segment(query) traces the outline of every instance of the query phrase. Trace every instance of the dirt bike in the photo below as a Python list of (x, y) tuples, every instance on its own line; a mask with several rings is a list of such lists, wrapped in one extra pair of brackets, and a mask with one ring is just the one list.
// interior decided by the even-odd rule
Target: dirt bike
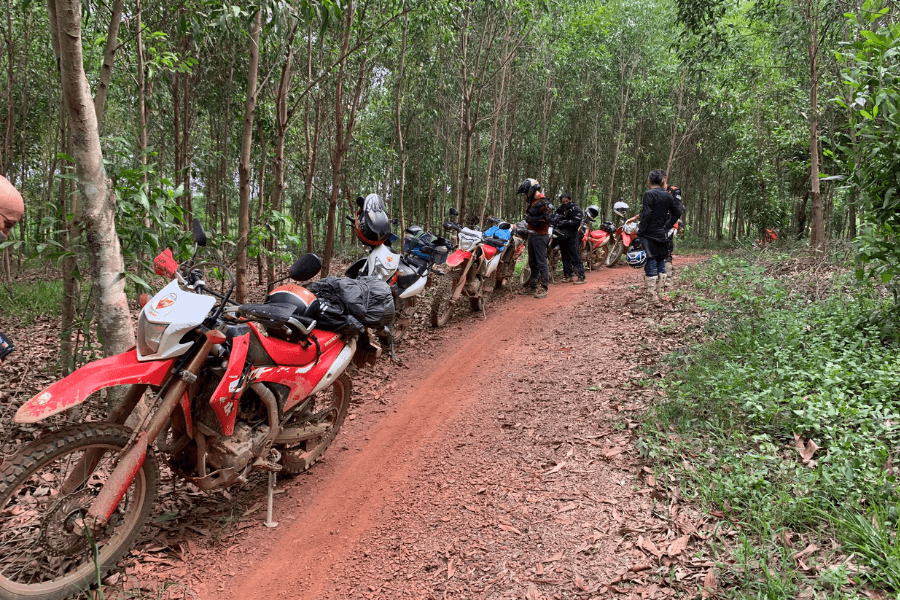
[(606, 259), (612, 246), (611, 242), (616, 229), (612, 222), (607, 221), (601, 224), (598, 229), (592, 229), (593, 220), (586, 217), (583, 225), (580, 231), (581, 242), (580, 247), (583, 264), (593, 270), (595, 270), (605, 265)]
[(606, 258), (605, 264), (608, 268), (616, 265), (621, 257), (637, 235), (638, 222), (627, 222), (615, 229), (612, 235), (611, 246)]
[[(433, 265), (445, 263), (452, 244), (443, 238), (435, 236), (414, 225), (407, 228), (404, 238), (404, 255), (394, 252), (392, 245), (400, 239), (388, 229), (375, 236), (371, 233), (377, 228), (370, 222), (364, 221), (376, 212), (385, 212), (381, 197), (371, 193), (366, 199), (357, 198), (360, 209), (356, 217), (345, 217), (355, 228), (359, 238), (367, 248), (367, 255), (359, 259), (346, 270), (345, 277), (355, 278), (367, 275), (381, 278), (391, 286), (395, 304), (395, 318), (390, 328), (390, 337), (381, 340), (391, 346), (404, 337), (415, 311), (418, 300), (430, 285)], [(397, 219), (386, 221), (390, 224), (397, 224)]]
[[(500, 261), (497, 270), (495, 289), (506, 288), (515, 276), (515, 267), (518, 260), (524, 251), (525, 247), (524, 237), (516, 233), (519, 226), (507, 222), (495, 217), (490, 217), (489, 222), (493, 223), (497, 230), (504, 231), (508, 231), (510, 238), (508, 243), (501, 253)], [(485, 232), (485, 235), (491, 235), (493, 232), (493, 227)], [(521, 227), (524, 231), (524, 222)]]
[[(446, 264), (449, 269), (445, 274), (433, 298), (430, 318), (432, 326), (441, 327), (449, 320), (453, 305), (462, 296), (468, 297), (472, 311), (480, 311), (485, 315), (485, 301), (492, 293), (496, 283), (497, 268), (500, 263), (504, 248), (509, 244), (508, 240), (486, 235), (477, 229), (465, 227), (451, 221), (444, 221), (444, 228), (458, 231), (458, 247), (447, 259)], [(509, 223), (504, 223), (497, 228), (510, 229)], [(450, 214), (456, 217), (459, 213), (455, 209), (451, 209)]]
[[(16, 423), (36, 423), (82, 404), (97, 391), (114, 386), (130, 386), (106, 421), (63, 426), (26, 445), (0, 469), (0, 599), (62, 599), (91, 587), (127, 553), (150, 515), (161, 483), (160, 457), (168, 469), (205, 491), (245, 484), (252, 471), (269, 473), (269, 526), (274, 472), (301, 473), (318, 461), (338, 433), (347, 414), (351, 392), (348, 366), (372, 361), (363, 332), (336, 333), (318, 328), (316, 319), (334, 309), (298, 284), (285, 284), (273, 290), (265, 304), (238, 305), (231, 301), (235, 281), (225, 264), (210, 262), (177, 264), (168, 249), (155, 259), (156, 271), (174, 279), (151, 298), (144, 297), (137, 327), (137, 346), (125, 352), (87, 364), (28, 400), (15, 414)], [(319, 258), (309, 253), (291, 265), (290, 278), (298, 282), (310, 279), (321, 269)], [(133, 432), (123, 424), (146, 394), (151, 408)], [(203, 270), (216, 269), (230, 280), (218, 292), (205, 284)], [(195, 252), (207, 242), (201, 226), (194, 220)]]

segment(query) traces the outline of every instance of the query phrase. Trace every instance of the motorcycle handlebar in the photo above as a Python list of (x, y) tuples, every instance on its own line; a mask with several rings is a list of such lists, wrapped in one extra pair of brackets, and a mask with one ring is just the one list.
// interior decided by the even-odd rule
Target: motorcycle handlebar
[(462, 227), (459, 225), (455, 223), (448, 221), (444, 221), (443, 225), (445, 229), (451, 229), (457, 231), (461, 231)]

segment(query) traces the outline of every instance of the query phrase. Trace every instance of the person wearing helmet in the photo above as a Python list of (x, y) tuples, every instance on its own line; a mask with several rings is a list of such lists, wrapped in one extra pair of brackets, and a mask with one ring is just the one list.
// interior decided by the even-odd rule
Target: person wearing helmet
[(579, 248), (578, 231), (584, 219), (583, 211), (572, 199), (570, 194), (564, 193), (559, 196), (560, 205), (556, 210), (558, 220), (555, 226), (559, 229), (559, 244), (565, 280), (577, 284), (585, 283), (585, 274)]
[(666, 173), (661, 170), (652, 170), (648, 177), (648, 189), (644, 194), (642, 200), (642, 209), (637, 233), (647, 258), (644, 267), (645, 271), (646, 303), (659, 304), (659, 295), (664, 290), (666, 278), (666, 257), (668, 249), (668, 233), (683, 213), (684, 207), (676, 202), (674, 197), (663, 188)]
[[(6, 241), (12, 228), (17, 224), (24, 214), (24, 203), (21, 195), (5, 177), (0, 176), (0, 242)], [(0, 363), (16, 348), (4, 334), (0, 333)]]
[(544, 298), (548, 295), (549, 275), (548, 255), (550, 218), (553, 213), (553, 206), (546, 198), (538, 181), (532, 178), (527, 178), (520, 185), (516, 194), (525, 194), (525, 221), (529, 232), (528, 241), (528, 258), (531, 275), (529, 280), (524, 284), (523, 293), (533, 292), (535, 298)]

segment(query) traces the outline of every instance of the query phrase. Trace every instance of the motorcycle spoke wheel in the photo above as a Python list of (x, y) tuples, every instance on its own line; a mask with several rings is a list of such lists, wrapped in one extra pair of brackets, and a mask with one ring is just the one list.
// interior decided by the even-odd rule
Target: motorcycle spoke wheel
[[(342, 425), (348, 412), (352, 388), (351, 382), (347, 374), (343, 372), (330, 387), (321, 391), (307, 401), (294, 419), (310, 423), (310, 415), (314, 415), (312, 422), (317, 425), (324, 425), (322, 434), (294, 445), (279, 448), (282, 454), (281, 462), (286, 473), (298, 474), (307, 470), (321, 458), (336, 436)], [(288, 427), (293, 426), (289, 420)]]
[(86, 531), (83, 526), (83, 518), (116, 466), (121, 450), (128, 445), (130, 434), (123, 426), (111, 424), (68, 426), (27, 445), (0, 471), (0, 598), (9, 599), (39, 598), (43, 600), (63, 599), (98, 585), (99, 580), (130, 548), (153, 507), (159, 484), (159, 471), (154, 453), (149, 449), (145, 460), (106, 526), (96, 531)]
[(452, 305), (451, 301), (452, 295), (452, 284), (454, 280), (449, 274), (440, 279), (435, 291), (432, 303), (430, 317), (430, 322), (433, 327), (443, 327), (449, 321), (452, 311)]
[(606, 260), (610, 250), (610, 246), (608, 244), (597, 248), (592, 251), (589, 258), (591, 269), (595, 270), (605, 265)]
[(622, 240), (617, 240), (612, 248), (607, 255), (605, 263), (607, 267), (612, 267), (616, 265), (622, 255), (624, 251), (624, 246)]

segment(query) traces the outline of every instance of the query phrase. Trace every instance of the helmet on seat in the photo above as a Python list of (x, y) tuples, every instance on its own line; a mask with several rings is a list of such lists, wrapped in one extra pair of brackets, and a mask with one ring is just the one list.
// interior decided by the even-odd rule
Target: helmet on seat
[(306, 288), (297, 284), (289, 283), (275, 288), (269, 294), (266, 299), (266, 303), (285, 303), (294, 306), (294, 316), (305, 316), (313, 318), (317, 315), (320, 309), (320, 303), (316, 296)]
[(584, 212), (586, 218), (592, 221), (598, 217), (600, 213), (600, 208), (596, 205), (591, 205), (586, 208)]
[(624, 218), (628, 217), (626, 213), (629, 209), (629, 205), (623, 201), (620, 200), (614, 204), (613, 209), (614, 213), (619, 216)]
[(624, 233), (628, 235), (632, 235), (636, 233), (638, 229), (638, 224), (633, 221), (624, 225), (624, 230), (623, 228)]

